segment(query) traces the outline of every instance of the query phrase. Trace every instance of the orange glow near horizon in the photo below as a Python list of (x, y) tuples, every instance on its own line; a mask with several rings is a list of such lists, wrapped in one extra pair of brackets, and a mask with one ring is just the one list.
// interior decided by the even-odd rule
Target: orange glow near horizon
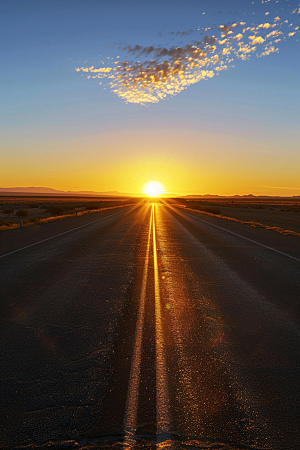
[(156, 181), (151, 181), (146, 184), (143, 187), (142, 193), (150, 197), (159, 197), (164, 193), (166, 192), (165, 188), (163, 186), (160, 182)]

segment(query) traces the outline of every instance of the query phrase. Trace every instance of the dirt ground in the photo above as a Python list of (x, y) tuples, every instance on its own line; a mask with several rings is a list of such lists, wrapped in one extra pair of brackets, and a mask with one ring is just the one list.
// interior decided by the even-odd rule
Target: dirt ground
[(288, 208), (282, 205), (278, 206), (273, 206), (263, 209), (259, 209), (251, 207), (247, 208), (242, 208), (226, 206), (221, 206), (221, 214), (224, 216), (232, 217), (240, 220), (257, 222), (266, 225), (274, 227), (278, 227), (282, 228), (286, 230), (291, 230), (300, 233), (300, 211), (289, 211)]
[(227, 199), (217, 200), (183, 200), (182, 204), (188, 208), (197, 209), (206, 206), (218, 208), (221, 212), (221, 216), (233, 218), (240, 221), (255, 222), (268, 227), (277, 227), (286, 230), (290, 230), (300, 234), (300, 202), (299, 198), (295, 199), (287, 198), (288, 199), (282, 198), (265, 200), (254, 199), (256, 200), (240, 200), (228, 198)]

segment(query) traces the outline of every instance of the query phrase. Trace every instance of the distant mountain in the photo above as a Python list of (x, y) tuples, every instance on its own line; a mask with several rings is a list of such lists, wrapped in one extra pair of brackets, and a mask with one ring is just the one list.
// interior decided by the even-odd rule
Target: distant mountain
[(61, 191), (54, 189), (50, 188), (38, 187), (15, 187), (11, 188), (0, 188), (0, 192), (15, 192), (33, 193), (52, 193), (56, 194), (58, 193), (62, 193), (65, 191)]
[[(107, 191), (103, 192), (91, 191), (69, 191), (57, 190), (52, 188), (42, 187), (13, 187), (11, 188), (0, 188), (0, 194), (15, 195), (19, 195), (23, 196), (28, 195), (32, 195), (59, 196), (78, 196), (113, 197), (144, 197), (144, 194), (129, 193), (125, 193), (117, 191)], [(176, 194), (167, 193), (163, 196), (168, 197), (177, 197)]]
[[(69, 191), (57, 190), (52, 188), (42, 187), (14, 187), (10, 188), (0, 188), (0, 194), (15, 195), (22, 195), (20, 196), (31, 195), (60, 196), (74, 196), (117, 197), (144, 197), (143, 194), (128, 193), (124, 193), (117, 191), (107, 191), (103, 192), (91, 191)], [(207, 198), (253, 198), (290, 198), (299, 199), (300, 196), (285, 197), (275, 196), (270, 196), (264, 195), (256, 196), (252, 194), (244, 195), (223, 196), (210, 194), (200, 195), (199, 194), (180, 196), (176, 194), (171, 193), (167, 193), (163, 196), (174, 198), (178, 197), (183, 198), (192, 198), (196, 199)]]
[(47, 195), (54, 195), (77, 196), (113, 196), (117, 197), (122, 196), (127, 196), (136, 197), (140, 196), (139, 194), (123, 193), (116, 191), (96, 192), (98, 191), (65, 191), (44, 187), (14, 187), (12, 188), (0, 188), (0, 193), (21, 194), (21, 195), (30, 194), (34, 194), (38, 195), (42, 194)]
[(190, 195), (183, 196), (180, 198), (191, 198), (195, 199), (208, 198), (224, 198), (247, 199), (251, 198), (256, 199), (260, 199), (271, 198), (269, 199), (276, 198), (291, 198), (296, 199), (300, 198), (300, 196), (285, 197), (281, 196), (258, 195), (249, 194), (245, 195), (238, 195), (224, 196), (207, 194), (203, 195), (199, 195), (195, 194), (195, 195), (190, 194)]

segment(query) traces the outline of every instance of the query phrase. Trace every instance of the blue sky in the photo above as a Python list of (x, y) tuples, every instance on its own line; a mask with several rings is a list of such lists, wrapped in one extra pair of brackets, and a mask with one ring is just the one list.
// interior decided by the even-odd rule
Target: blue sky
[[(98, 1), (92, 0), (54, 1), (10, 1), (0, 3), (2, 55), (1, 87), (1, 125), (3, 163), (0, 172), (0, 186), (41, 185), (63, 189), (71, 189), (79, 185), (81, 189), (139, 191), (143, 178), (166, 178), (160, 180), (168, 190), (183, 193), (256, 193), (300, 195), (299, 122), (299, 90), (300, 58), (298, 1), (192, 1)], [(200, 70), (188, 67), (194, 80), (192, 84), (179, 78), (177, 95), (168, 93), (163, 100), (159, 100), (159, 92), (165, 91), (171, 77), (155, 85), (150, 83), (152, 101), (145, 101), (144, 90), (139, 88), (133, 104), (123, 81), (112, 93), (107, 74), (102, 78), (86, 78), (100, 74), (99, 70), (118, 67), (118, 62), (130, 61), (131, 68), (152, 60), (151, 67), (156, 71), (154, 50), (145, 56), (128, 51), (128, 47), (167, 49), (168, 54), (156, 62), (171, 61), (172, 48), (186, 49), (196, 42), (203, 42), (206, 36), (216, 39), (216, 50), (212, 42), (209, 56), (221, 55), (226, 45), (233, 57), (226, 69), (195, 82)], [(262, 36), (263, 43), (256, 43), (244, 61), (233, 47), (243, 40), (232, 40), (240, 31), (247, 46)], [(221, 34), (220, 26), (234, 26), (228, 34)], [(267, 44), (275, 50), (261, 57)], [(266, 37), (271, 30), (283, 34), (270, 38)], [(267, 22), (271, 28), (258, 28)], [(65, 174), (64, 165), (73, 173)], [(199, 43), (197, 48), (208, 49)], [(182, 184), (177, 180), (181, 172)], [(132, 81), (139, 86), (139, 79)], [(189, 55), (184, 52), (185, 62)]]

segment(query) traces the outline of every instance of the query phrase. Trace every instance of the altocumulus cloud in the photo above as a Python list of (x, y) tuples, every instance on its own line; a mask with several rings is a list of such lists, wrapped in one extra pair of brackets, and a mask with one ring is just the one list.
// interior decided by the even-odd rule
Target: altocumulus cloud
[[(295, 26), (287, 20), (283, 20), (277, 15), (272, 22), (270, 14), (266, 14), (269, 21), (248, 27), (246, 21), (206, 28), (205, 30), (215, 29), (214, 35), (191, 39), (192, 34), (199, 34), (199, 30), (180, 31), (168, 33), (179, 38), (190, 37), (191, 40), (184, 45), (173, 46), (169, 48), (151, 45), (147, 46), (136, 45), (123, 47), (122, 52), (127, 58), (120, 62), (119, 56), (115, 58), (110, 58), (111, 62), (109, 66), (96, 67), (76, 67), (75, 71), (85, 73), (88, 79), (101, 79), (100, 84), (107, 83), (112, 91), (127, 103), (136, 103), (145, 105), (151, 103), (156, 103), (171, 96), (176, 95), (191, 85), (217, 76), (221, 71), (230, 69), (236, 60), (247, 60), (254, 56), (263, 57), (279, 51), (275, 44), (288, 39), (298, 34), (299, 26)], [(291, 14), (300, 14), (300, 8), (292, 11)]]

